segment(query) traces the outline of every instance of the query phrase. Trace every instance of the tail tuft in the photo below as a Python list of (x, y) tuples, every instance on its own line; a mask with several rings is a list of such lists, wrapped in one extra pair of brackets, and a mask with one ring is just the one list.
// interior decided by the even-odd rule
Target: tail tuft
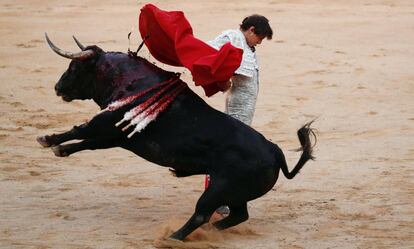
[[(302, 151), (302, 154), (299, 160), (291, 172), (289, 172), (286, 160), (282, 154), (278, 154), (277, 159), (278, 164), (286, 178), (293, 179), (305, 164), (309, 160), (313, 160), (316, 158), (312, 154), (314, 146), (316, 145), (317, 138), (316, 135), (316, 130), (310, 127), (314, 120), (313, 120), (300, 128), (297, 133), (301, 146), (297, 151)], [(310, 141), (313, 136), (314, 144)]]
[[(299, 151), (303, 151), (304, 154), (311, 160), (315, 160), (315, 157), (312, 155), (314, 146), (316, 145), (317, 139), (316, 133), (316, 129), (310, 127), (311, 125), (315, 120), (313, 120), (307, 123), (298, 130), (297, 133), (301, 146), (302, 147), (296, 150)], [(311, 138), (312, 136), (313, 138), (314, 142), (312, 145)]]

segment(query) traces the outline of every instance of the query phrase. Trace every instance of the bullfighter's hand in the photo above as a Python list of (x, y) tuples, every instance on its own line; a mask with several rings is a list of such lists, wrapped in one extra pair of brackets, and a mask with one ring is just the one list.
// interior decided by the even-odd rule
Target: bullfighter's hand
[(217, 83), (217, 85), (222, 93), (223, 92), (224, 92), (231, 88), (232, 84), (230, 80), (226, 81)]

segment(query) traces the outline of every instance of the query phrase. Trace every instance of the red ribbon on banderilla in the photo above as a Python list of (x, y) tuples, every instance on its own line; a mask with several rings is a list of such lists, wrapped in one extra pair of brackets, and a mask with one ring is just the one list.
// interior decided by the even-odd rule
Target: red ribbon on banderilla
[(177, 75), (163, 82), (157, 84), (141, 92), (115, 101), (108, 105), (105, 109), (101, 110), (98, 114), (107, 111), (114, 111), (128, 104), (130, 104), (134, 101), (153, 91), (157, 91), (153, 95), (143, 102), (125, 113), (122, 120), (115, 124), (118, 127), (125, 122), (130, 122), (121, 130), (125, 131), (135, 125), (134, 130), (126, 137), (131, 138), (136, 133), (142, 131), (148, 124), (156, 119), (160, 113), (164, 111), (175, 99), (187, 86), (184, 82), (179, 79), (179, 75)]

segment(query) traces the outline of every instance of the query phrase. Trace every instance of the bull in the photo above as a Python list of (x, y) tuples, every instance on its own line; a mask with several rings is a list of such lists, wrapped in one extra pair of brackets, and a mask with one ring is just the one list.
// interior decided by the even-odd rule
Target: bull
[[(81, 51), (76, 53), (61, 50), (52, 43), (46, 33), (46, 40), (53, 51), (62, 56), (71, 59), (69, 66), (55, 85), (56, 94), (66, 101), (92, 99), (103, 111), (84, 124), (79, 125), (64, 133), (40, 136), (36, 140), (44, 147), (51, 147), (56, 156), (65, 157), (83, 150), (92, 150), (119, 147), (126, 149), (147, 160), (161, 166), (168, 167), (176, 177), (183, 177), (202, 174), (210, 175), (211, 183), (198, 200), (193, 215), (182, 227), (170, 236), (174, 239), (181, 240), (210, 219), (215, 210), (222, 205), (227, 205), (231, 211), (228, 216), (212, 224), (218, 229), (226, 229), (248, 220), (247, 202), (262, 196), (274, 187), (281, 170), (287, 179), (293, 179), (308, 160), (313, 159), (311, 137), (315, 135), (309, 123), (300, 128), (297, 132), (302, 152), (299, 160), (291, 172), (289, 171), (285, 157), (281, 149), (251, 127), (211, 107), (187, 86), (161, 114), (143, 130), (130, 138), (119, 128), (115, 125), (131, 107), (139, 104), (151, 97), (151, 93), (145, 94), (130, 104), (113, 111), (104, 110), (113, 101), (139, 93), (174, 76), (174, 73), (163, 70), (135, 53), (105, 52), (97, 46), (85, 47), (74, 37)], [(66, 144), (62, 144), (75, 139), (82, 141)]]

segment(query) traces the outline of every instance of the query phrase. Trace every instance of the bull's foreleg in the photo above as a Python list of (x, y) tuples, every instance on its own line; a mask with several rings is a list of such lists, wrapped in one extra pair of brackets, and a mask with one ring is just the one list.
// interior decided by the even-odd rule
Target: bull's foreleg
[(230, 215), (225, 218), (216, 222), (213, 224), (217, 229), (222, 230), (239, 224), (245, 221), (249, 218), (247, 207), (247, 202), (243, 204), (238, 206), (230, 206)]
[(196, 229), (205, 223), (209, 221), (211, 216), (216, 209), (222, 204), (219, 197), (219, 189), (212, 185), (204, 192), (200, 198), (197, 203), (195, 212), (192, 216), (186, 223), (185, 225), (171, 235), (170, 238), (179, 240), (183, 240), (187, 236)]
[(80, 142), (62, 145), (57, 145), (59, 146), (52, 147), (52, 150), (56, 156), (61, 157), (65, 157), (77, 152), (84, 150), (88, 150), (105, 149), (114, 147), (118, 146), (117, 139), (104, 138), (102, 139), (86, 139)]
[(37, 137), (37, 142), (38, 142), (44, 147), (50, 147), (58, 145), (71, 140), (78, 139), (83, 139), (85, 138), (83, 130), (88, 126), (88, 123), (85, 123), (79, 126), (75, 126), (70, 130), (66, 132), (58, 134), (46, 135)]
[(75, 126), (70, 130), (64, 133), (48, 135), (37, 137), (37, 141), (44, 147), (50, 147), (58, 145), (71, 140), (77, 139), (82, 140), (82, 139), (97, 138), (101, 137), (103, 134), (111, 136), (115, 133), (121, 133), (120, 129), (115, 129), (114, 125), (115, 119), (111, 112), (105, 112), (98, 115), (93, 118), (88, 122), (85, 123), (78, 126)]

